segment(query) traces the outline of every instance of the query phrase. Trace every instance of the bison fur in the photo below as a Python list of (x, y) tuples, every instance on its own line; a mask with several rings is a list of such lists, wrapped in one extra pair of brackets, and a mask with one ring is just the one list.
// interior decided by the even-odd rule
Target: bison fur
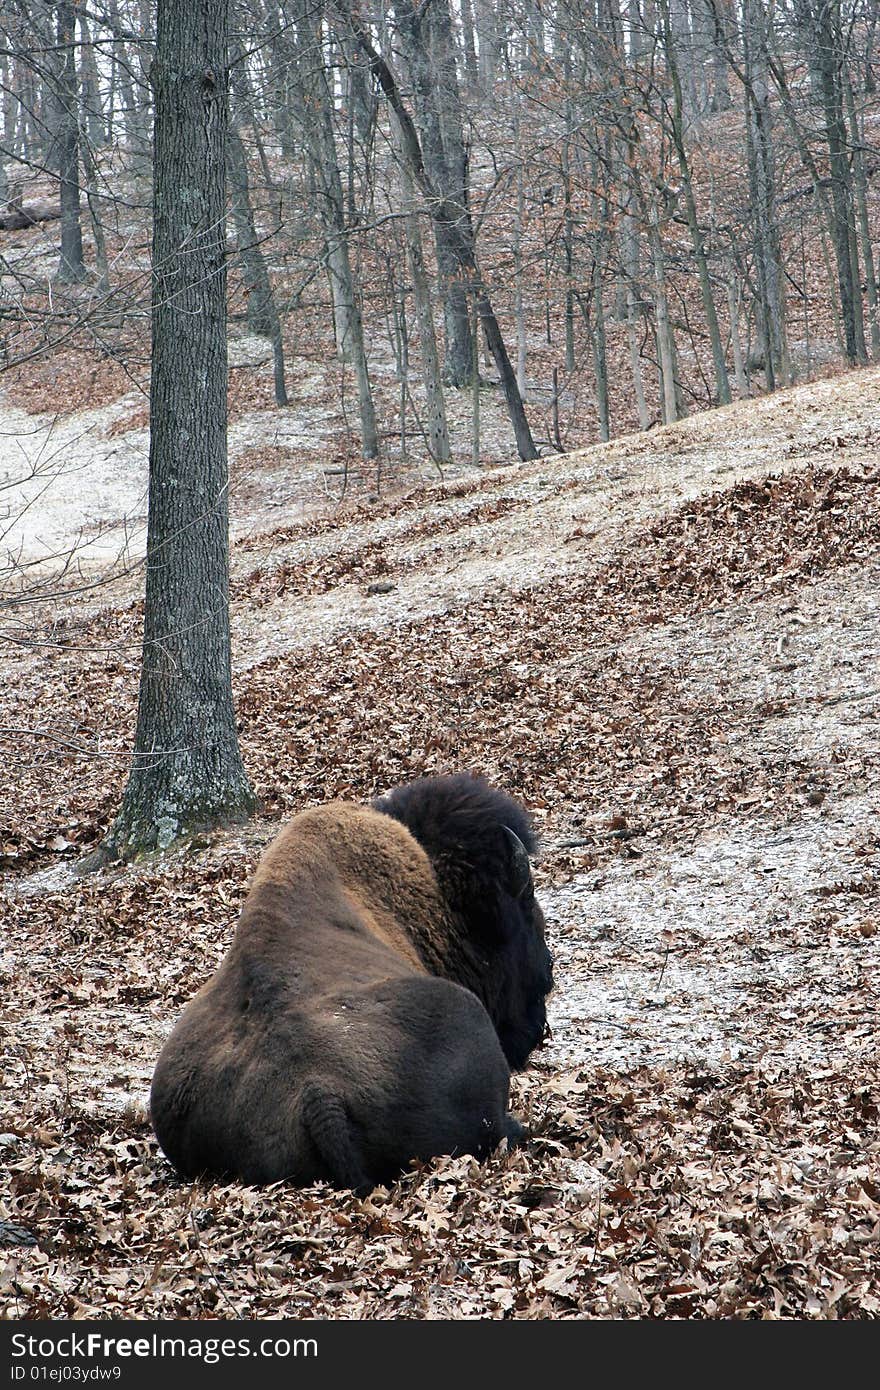
[(257, 867), (231, 947), (215, 973), (186, 1008), (157, 1060), (151, 1091), (151, 1118), (163, 1151), (185, 1178), (208, 1174), (260, 1184), (284, 1179), (302, 1185), (321, 1179), (363, 1192), (398, 1175), (412, 1161), (461, 1152), (485, 1157), (505, 1138), (515, 1143), (524, 1132), (508, 1111), (510, 1069), (522, 1068), (546, 1031), (545, 999), (552, 986), (551, 962), (527, 857), (536, 847), (528, 816), (517, 803), (479, 778), (462, 775), (419, 779), (366, 806), (337, 802), (299, 813), (276, 837)]

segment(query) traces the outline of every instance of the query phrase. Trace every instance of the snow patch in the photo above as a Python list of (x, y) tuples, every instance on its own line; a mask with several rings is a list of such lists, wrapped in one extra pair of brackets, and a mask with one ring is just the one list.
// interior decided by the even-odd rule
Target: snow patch
[(818, 811), (795, 824), (770, 829), (756, 820), (708, 831), (686, 849), (648, 849), (638, 860), (620, 860), (561, 888), (542, 891), (558, 986), (548, 1002), (553, 1038), (540, 1057), (552, 1070), (597, 1065), (620, 1070), (686, 1061), (703, 1068), (734, 1061), (780, 1065), (808, 1062), (836, 1065), (875, 1054), (878, 1020), (877, 990), (869, 982), (880, 978), (880, 930), (863, 936), (859, 927), (873, 927), (858, 891), (840, 891), (841, 884), (859, 882), (868, 856), (878, 848), (879, 793), (840, 800), (830, 812)]

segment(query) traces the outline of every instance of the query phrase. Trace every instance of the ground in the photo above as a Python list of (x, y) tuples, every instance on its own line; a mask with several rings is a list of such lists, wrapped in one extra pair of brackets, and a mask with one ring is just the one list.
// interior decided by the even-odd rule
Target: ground
[[(357, 477), (342, 502), (328, 496), (318, 459), (304, 462), (296, 418), (244, 413), (231, 435), (235, 680), (242, 748), (265, 814), (243, 830), (210, 834), (159, 860), (77, 879), (75, 861), (107, 828), (123, 785), (137, 690), (145, 440), (128, 402), (50, 420), (3, 408), (11, 564), (3, 644), (4, 758), (11, 772), (2, 827), (3, 1089), (0, 1093), (2, 1307), (7, 1317), (872, 1317), (880, 1313), (877, 1011), (880, 770), (878, 632), (880, 371), (868, 368), (539, 463), (386, 480), (378, 495)], [(556, 962), (550, 1040), (515, 1084), (514, 1106), (532, 1130), (527, 1146), (486, 1163), (444, 1159), (363, 1201), (347, 1194), (180, 1183), (156, 1146), (145, 1110), (153, 1061), (178, 1012), (224, 953), (257, 854), (285, 815), (336, 795), (367, 797), (415, 774), (477, 769), (527, 803), (542, 837), (536, 878)], [(88, 540), (59, 582), (44, 561), (83, 533)], [(21, 484), (25, 455), (36, 479)]]

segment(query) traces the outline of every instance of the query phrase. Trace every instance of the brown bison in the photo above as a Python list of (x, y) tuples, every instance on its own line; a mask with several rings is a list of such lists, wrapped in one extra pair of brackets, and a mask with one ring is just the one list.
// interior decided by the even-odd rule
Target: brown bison
[(535, 901), (528, 855), (536, 847), (530, 822), (520, 805), (479, 778), (463, 775), (419, 779), (366, 806), (337, 802), (299, 813), (271, 844), (258, 865), (231, 947), (217, 971), (186, 1008), (159, 1057), (150, 1091), (152, 1120), (160, 1144), (179, 1172), (188, 1178), (207, 1173), (254, 1183), (327, 1181), (363, 1192), (392, 1179), (412, 1160), (462, 1152), (484, 1157), (504, 1138), (516, 1143), (524, 1131), (508, 1111), (510, 1068), (522, 1068), (546, 1031), (545, 1000), (553, 981), (541, 909)]

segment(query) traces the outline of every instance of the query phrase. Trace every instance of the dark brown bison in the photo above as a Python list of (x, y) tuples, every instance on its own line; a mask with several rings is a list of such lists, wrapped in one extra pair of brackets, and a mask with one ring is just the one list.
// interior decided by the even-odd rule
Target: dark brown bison
[(420, 779), (367, 806), (337, 802), (298, 814), (274, 840), (258, 865), (231, 947), (217, 971), (187, 1007), (159, 1057), (150, 1092), (153, 1125), (162, 1148), (182, 1175), (212, 1174), (253, 1183), (327, 1181), (361, 1191), (394, 1178), (411, 1160), (458, 1152), (485, 1156), (505, 1137), (514, 1143), (524, 1132), (508, 1111), (510, 1068), (522, 1068), (546, 1031), (545, 999), (553, 982), (541, 909), (535, 901), (528, 855), (535, 847), (530, 823), (520, 805), (479, 778), (460, 775)]

